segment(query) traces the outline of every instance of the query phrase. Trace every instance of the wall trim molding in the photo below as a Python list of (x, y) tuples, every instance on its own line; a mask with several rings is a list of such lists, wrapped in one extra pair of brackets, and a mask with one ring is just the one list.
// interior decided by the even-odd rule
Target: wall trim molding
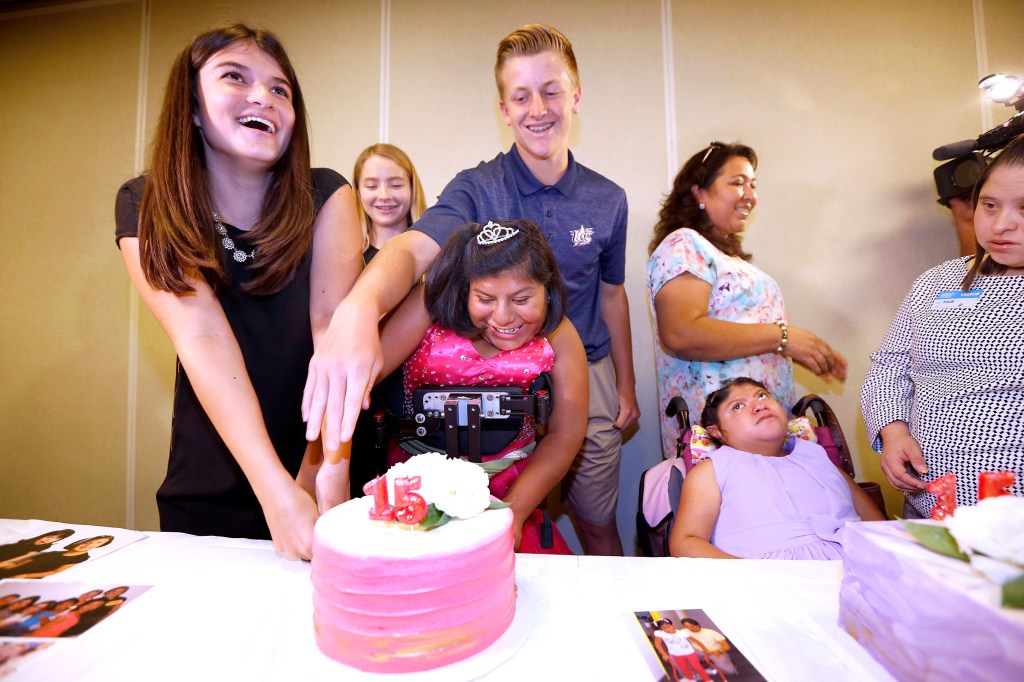
[(674, 63), (674, 53), (671, 0), (661, 0), (661, 22), (665, 120), (665, 141), (667, 172), (667, 186), (671, 187), (678, 169), (678, 147)]
[[(979, 81), (992, 72), (989, 70), (984, 8), (984, 0), (972, 0), (972, 6), (974, 21), (974, 27), (978, 76)], [(979, 90), (979, 97), (981, 116), (981, 130), (990, 130), (994, 127), (992, 109), (983, 92)]]
[(379, 102), (379, 119), (378, 142), (389, 142), (390, 100), (390, 53), (391, 31), (391, 0), (381, 0), (380, 65)]
[[(135, 529), (137, 524), (136, 514), (138, 405), (139, 399), (138, 390), (140, 298), (133, 285), (129, 287), (129, 310), (127, 388), (125, 475), (125, 523), (127, 528)], [(137, 175), (145, 169), (145, 133), (147, 113), (148, 73), (150, 48), (151, 10), (151, 0), (140, 0), (139, 64), (136, 106), (134, 171)]]

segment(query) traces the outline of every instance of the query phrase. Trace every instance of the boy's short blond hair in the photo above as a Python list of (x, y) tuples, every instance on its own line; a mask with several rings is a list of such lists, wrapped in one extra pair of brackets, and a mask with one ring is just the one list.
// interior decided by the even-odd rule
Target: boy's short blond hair
[(574, 88), (579, 88), (580, 84), (576, 60), (571, 43), (567, 37), (555, 28), (544, 24), (528, 24), (518, 28), (500, 41), (498, 46), (495, 67), (495, 78), (500, 97), (504, 95), (501, 75), (504, 65), (510, 58), (522, 56), (532, 56), (545, 51), (553, 51), (562, 57), (570, 74)]

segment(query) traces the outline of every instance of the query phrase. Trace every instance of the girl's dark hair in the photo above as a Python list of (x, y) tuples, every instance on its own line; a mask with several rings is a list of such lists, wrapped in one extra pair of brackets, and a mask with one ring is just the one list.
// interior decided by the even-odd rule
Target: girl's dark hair
[[(728, 397), (733, 387), (741, 385), (752, 385), (770, 393), (769, 389), (761, 382), (749, 377), (736, 377), (727, 381), (718, 389), (708, 395), (701, 415), (700, 422), (705, 429), (719, 425), (718, 410)], [(708, 435), (716, 445), (721, 446), (723, 442), (709, 433)]]
[(110, 535), (101, 535), (90, 538), (87, 538), (73, 542), (65, 546), (65, 550), (71, 550), (82, 544), (94, 541), (100, 539), (105, 539), (108, 541), (103, 546), (107, 545), (114, 540), (114, 536)]
[(199, 110), (199, 71), (216, 52), (238, 45), (251, 45), (277, 62), (290, 87), (295, 120), (289, 143), (272, 170), (257, 223), (248, 234), (260, 257), (251, 265), (254, 277), (242, 287), (250, 294), (271, 294), (285, 286), (311, 247), (314, 215), (307, 118), (303, 96), (294, 69), (279, 39), (271, 32), (233, 23), (201, 34), (180, 52), (171, 69), (153, 143), (152, 161), (139, 211), (138, 233), (142, 268), (148, 283), (155, 289), (181, 294), (194, 290), (188, 279), (203, 276), (214, 288), (223, 287), (229, 280), (226, 258), (212, 220), (213, 203), (207, 183), (202, 133), (192, 119)]
[(660, 243), (671, 233), (681, 228), (688, 227), (702, 235), (714, 246), (725, 254), (742, 258), (749, 261), (752, 257), (741, 249), (741, 238), (737, 233), (722, 237), (715, 230), (705, 211), (701, 210), (693, 191), (694, 186), (707, 190), (717, 178), (726, 162), (736, 156), (747, 159), (753, 168), (757, 169), (757, 156), (752, 148), (738, 143), (728, 144), (716, 141), (692, 156), (682, 167), (675, 179), (671, 190), (663, 202), (649, 247), (649, 253), (653, 253)]
[(41, 539), (45, 537), (54, 536), (58, 536), (58, 541), (65, 538), (69, 537), (76, 532), (72, 529), (62, 529), (58, 530), (54, 530), (49, 532), (42, 533), (30, 539), (30, 541), (33, 541)]
[(559, 325), (565, 314), (567, 292), (555, 258), (544, 235), (536, 224), (529, 220), (522, 219), (487, 223), (495, 226), (519, 230), (518, 234), (499, 242), (482, 245), (477, 241), (483, 227), (476, 223), (468, 223), (451, 235), (426, 273), (424, 296), (427, 311), (433, 323), (442, 325), (465, 337), (474, 339), (479, 337), (481, 330), (473, 324), (467, 306), (471, 281), (513, 270), (539, 282), (546, 288), (548, 309), (540, 334), (548, 335)]
[[(1019, 135), (1008, 144), (1005, 148), (983, 172), (974, 186), (971, 196), (973, 206), (977, 208), (981, 190), (995, 169), (1003, 166), (1018, 168), (1024, 167), (1024, 135)], [(991, 259), (984, 248), (976, 240), (976, 252), (969, 270), (962, 283), (962, 290), (967, 292), (977, 274), (988, 275), (1002, 275), (1007, 268)]]

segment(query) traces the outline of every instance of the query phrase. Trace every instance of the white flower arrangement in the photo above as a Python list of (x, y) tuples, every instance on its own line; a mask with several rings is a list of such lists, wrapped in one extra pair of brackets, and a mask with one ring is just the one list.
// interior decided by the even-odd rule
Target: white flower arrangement
[(1024, 498), (1008, 495), (982, 499), (974, 507), (958, 507), (952, 516), (946, 520), (946, 525), (961, 551), (968, 556), (973, 567), (981, 572), (994, 582), (1002, 584), (1024, 574)]
[(411, 490), (423, 499), (427, 506), (426, 515), (417, 524), (420, 529), (428, 530), (444, 524), (451, 518), (469, 519), (486, 510), (509, 506), (499, 501), (492, 501), (488, 485), (488, 475), (481, 466), (461, 459), (452, 459), (436, 452), (417, 455), (404, 462), (392, 466), (384, 475), (387, 487), (388, 504), (393, 507), (400, 507), (395, 490), (395, 481), (404, 478), (420, 477), (419, 487)]
[(920, 543), (932, 550), (960, 560), (969, 561), (972, 567), (993, 583), (1001, 586), (1003, 607), (1024, 608), (1024, 498), (1011, 495), (1001, 495), (982, 499), (974, 506), (956, 508), (953, 514), (940, 523), (903, 521), (903, 525)]

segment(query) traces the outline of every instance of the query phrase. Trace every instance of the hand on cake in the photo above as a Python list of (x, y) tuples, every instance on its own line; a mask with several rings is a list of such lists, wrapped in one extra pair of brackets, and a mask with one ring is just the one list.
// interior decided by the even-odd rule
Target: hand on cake
[(312, 547), (313, 527), (319, 515), (315, 500), (293, 480), (288, 479), (289, 485), (282, 485), (265, 498), (260, 500), (275, 548), (281, 554), (287, 557), (310, 560), (312, 556)]

